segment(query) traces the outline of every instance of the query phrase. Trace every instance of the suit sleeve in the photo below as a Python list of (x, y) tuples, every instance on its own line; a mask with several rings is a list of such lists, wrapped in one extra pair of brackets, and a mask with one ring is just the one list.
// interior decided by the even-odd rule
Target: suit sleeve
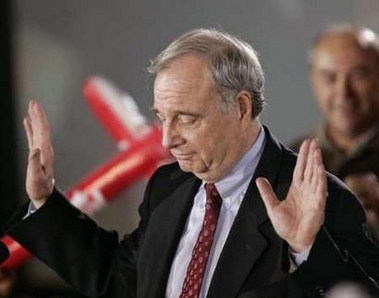
[(343, 281), (353, 281), (363, 284), (375, 295), (379, 294), (377, 283), (379, 279), (379, 250), (376, 244), (367, 237), (365, 231), (365, 216), (360, 205), (353, 195), (343, 187), (335, 184), (330, 189), (330, 194), (328, 198), (331, 202), (327, 206), (325, 217), (325, 223), (320, 230), (314, 243), (307, 261), (299, 267), (295, 274), (299, 277), (300, 282), (308, 293), (321, 294), (325, 292), (329, 287)]
[(142, 203), (139, 210), (141, 218), (139, 226), (132, 234), (124, 236), (123, 240), (119, 242), (117, 233), (113, 231), (107, 231), (98, 226), (93, 220), (71, 205), (60, 191), (56, 190), (43, 206), (30, 216), (23, 220), (17, 219), (10, 223), (10, 227), (6, 232), (35, 256), (55, 271), (67, 282), (80, 292), (91, 297), (118, 297), (121, 292), (123, 297), (136, 297), (136, 278), (138, 253), (143, 237), (143, 231), (147, 217), (147, 203)]

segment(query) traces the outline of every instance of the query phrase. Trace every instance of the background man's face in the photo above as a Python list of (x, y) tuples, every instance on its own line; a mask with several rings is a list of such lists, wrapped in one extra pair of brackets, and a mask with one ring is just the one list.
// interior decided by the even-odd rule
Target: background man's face
[(154, 86), (154, 109), (162, 123), (163, 135), (162, 145), (169, 149), (178, 162), (180, 167), (184, 171), (192, 172), (200, 178), (209, 181), (221, 178), (235, 162), (236, 154), (240, 154), (241, 141), (239, 142), (241, 131), (238, 114), (234, 105), (225, 112), (221, 107), (221, 97), (215, 90), (213, 81), (205, 60), (195, 56), (187, 55), (173, 61), (168, 68), (162, 71), (157, 75)]
[(350, 137), (356, 136), (367, 131), (378, 118), (379, 102), (379, 69), (378, 58), (372, 50), (362, 49), (357, 43), (352, 35), (330, 35), (323, 38), (316, 47), (313, 53), (310, 77), (314, 93), (322, 113), (325, 118), (329, 132)]

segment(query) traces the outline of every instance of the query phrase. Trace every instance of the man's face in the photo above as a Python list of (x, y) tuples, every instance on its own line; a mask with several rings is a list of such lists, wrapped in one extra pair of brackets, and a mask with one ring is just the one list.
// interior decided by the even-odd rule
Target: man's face
[(355, 137), (367, 131), (377, 119), (379, 107), (379, 66), (375, 53), (371, 50), (361, 48), (352, 35), (332, 35), (323, 37), (323, 38), (316, 47), (312, 56), (312, 63), (310, 76), (313, 90), (321, 111), (325, 117), (329, 132), (333, 134), (338, 134), (347, 137)]
[(208, 181), (217, 181), (230, 170), (240, 155), (244, 144), (241, 140), (242, 129), (243, 125), (239, 116), (238, 109), (234, 104), (228, 108), (222, 108), (221, 96), (216, 92), (213, 80), (204, 60), (191, 54), (175, 59), (166, 69), (157, 74), (154, 85), (154, 110), (162, 123), (163, 135), (162, 145), (169, 149), (178, 162), (181, 169), (187, 172), (192, 172), (201, 179)]

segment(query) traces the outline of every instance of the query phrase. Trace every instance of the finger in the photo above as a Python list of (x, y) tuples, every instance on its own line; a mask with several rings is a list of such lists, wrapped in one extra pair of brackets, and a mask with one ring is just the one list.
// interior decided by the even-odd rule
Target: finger
[(33, 131), (31, 123), (31, 121), (30, 117), (25, 117), (23, 122), (25, 131), (26, 132), (26, 136), (27, 138), (29, 151), (31, 151), (32, 150), (34, 146), (33, 145)]
[(316, 197), (319, 205), (323, 210), (325, 207), (327, 195), (327, 181), (326, 174), (325, 170), (323, 166), (319, 166), (317, 172), (317, 176)]
[(48, 176), (53, 177), (54, 175), (54, 153), (53, 148), (51, 145), (48, 150), (48, 154), (44, 154), (42, 159), (45, 169), (46, 172)]
[(311, 140), (307, 157), (306, 162), (304, 173), (304, 181), (305, 181), (310, 184), (312, 183), (312, 179), (317, 168), (316, 166), (315, 168), (315, 162), (314, 158), (316, 153), (317, 155), (317, 145), (315, 140)]
[(35, 138), (34, 131), (35, 133), (35, 119), (33, 110), (32, 105), (32, 101), (33, 100), (29, 101), (28, 110), (28, 115), (29, 123), (31, 130), (33, 133), (31, 134), (32, 140), (31, 144), (32, 143), (33, 144), (32, 148), (34, 148), (36, 147)]
[(50, 128), (49, 123), (47, 119), (46, 115), (41, 105), (36, 101), (34, 101), (35, 110), (37, 117), (39, 121), (41, 131), (43, 132), (46, 137), (44, 139), (50, 143)]
[(38, 143), (37, 145), (41, 148), (47, 145), (50, 145), (51, 141), (50, 140), (50, 129), (48, 121), (44, 111), (42, 107), (36, 100), (32, 100), (30, 104), (31, 110), (31, 114), (35, 131), (36, 140)]
[(33, 115), (35, 120), (35, 137), (36, 135), (35, 141), (37, 145), (41, 150), (41, 160), (42, 164), (45, 168), (48, 173), (52, 174), (53, 170), (53, 159), (54, 155), (53, 148), (51, 142), (51, 137), (49, 124), (45, 113), (42, 107), (37, 101), (33, 100), (31, 104), (32, 108)]
[(309, 152), (310, 140), (308, 139), (306, 140), (304, 140), (300, 148), (298, 157), (294, 171), (293, 178), (296, 181), (302, 181), (304, 177), (304, 172), (306, 164), (308, 153)]
[(256, 179), (256, 184), (268, 212), (270, 214), (272, 209), (280, 203), (271, 186), (267, 179), (261, 177)]
[(314, 189), (315, 190), (317, 186), (317, 184), (320, 182), (319, 179), (318, 171), (321, 166), (323, 170), (323, 165), (322, 161), (321, 152), (319, 148), (318, 150), (317, 142), (315, 142), (314, 151), (313, 149), (312, 158), (312, 172), (310, 178), (310, 184), (313, 190)]
[(327, 180), (326, 173), (322, 160), (321, 152), (319, 149), (315, 152), (315, 156), (314, 158), (316, 167), (315, 178), (315, 182), (314, 182), (316, 186), (316, 197), (320, 198), (320, 199), (325, 201), (327, 194)]
[(34, 100), (31, 100), (29, 103), (28, 114), (30, 121), (30, 126), (33, 133), (31, 136), (32, 136), (32, 140), (33, 146), (32, 148), (40, 148), (39, 143), (37, 139), (38, 135), (37, 136), (38, 128), (38, 123), (36, 117), (36, 115), (34, 109)]

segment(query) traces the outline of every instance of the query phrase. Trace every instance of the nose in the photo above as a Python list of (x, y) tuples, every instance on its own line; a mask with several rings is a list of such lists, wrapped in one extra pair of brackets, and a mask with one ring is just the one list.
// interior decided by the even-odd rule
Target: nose
[(171, 149), (177, 145), (180, 138), (180, 135), (177, 129), (173, 123), (169, 121), (167, 121), (162, 124), (162, 146), (167, 149)]
[(343, 77), (339, 79), (336, 87), (336, 91), (338, 99), (343, 100), (350, 99), (352, 96), (352, 87), (348, 77)]

